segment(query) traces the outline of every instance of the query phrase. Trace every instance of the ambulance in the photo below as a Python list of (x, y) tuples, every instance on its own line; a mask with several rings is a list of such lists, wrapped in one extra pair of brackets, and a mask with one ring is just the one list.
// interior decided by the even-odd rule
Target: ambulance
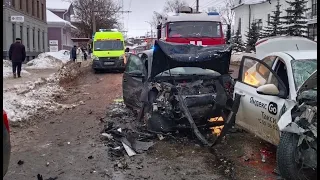
[(111, 29), (111, 30), (104, 29), (100, 29), (99, 32), (94, 33), (93, 42), (93, 60), (92, 67), (95, 72), (98, 72), (104, 70), (111, 70), (109, 69), (118, 70), (124, 70), (125, 66), (125, 61), (123, 57), (125, 53), (125, 49), (124, 38), (122, 33), (116, 30)]

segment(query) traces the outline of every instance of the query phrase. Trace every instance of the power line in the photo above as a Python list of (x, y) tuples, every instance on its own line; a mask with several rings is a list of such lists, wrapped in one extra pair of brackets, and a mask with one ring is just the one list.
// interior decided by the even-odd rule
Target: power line
[(219, 1), (211, 2), (208, 3), (202, 6), (204, 7), (200, 9), (202, 10), (207, 9), (209, 7), (218, 6), (226, 2), (223, 1), (225, 0), (217, 0)]

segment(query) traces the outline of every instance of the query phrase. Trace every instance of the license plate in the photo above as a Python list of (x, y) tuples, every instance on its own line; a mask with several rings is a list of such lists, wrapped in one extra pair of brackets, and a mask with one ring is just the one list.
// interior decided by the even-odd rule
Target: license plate
[(114, 65), (114, 62), (104, 62), (104, 65)]

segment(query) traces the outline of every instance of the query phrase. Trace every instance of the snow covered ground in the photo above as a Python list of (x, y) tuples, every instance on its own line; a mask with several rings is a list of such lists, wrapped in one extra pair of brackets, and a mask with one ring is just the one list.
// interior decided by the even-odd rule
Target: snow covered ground
[[(69, 61), (69, 51), (60, 51), (55, 53), (42, 53), (35, 59), (30, 61), (24, 69), (28, 69), (28, 71), (24, 70), (23, 69), (22, 74), (28, 75), (33, 78), (23, 77), (20, 79), (4, 78), (3, 101), (4, 110), (7, 112), (9, 120), (15, 122), (28, 120), (31, 117), (38, 114), (49, 113), (61, 109), (74, 107), (76, 104), (63, 105), (56, 102), (55, 97), (63, 95), (65, 91), (59, 84), (59, 81), (72, 73), (78, 73), (71, 70), (76, 70), (73, 63), (64, 64)], [(3, 73), (4, 77), (12, 76), (12, 69), (10, 61), (4, 60), (3, 63), (4, 71)], [(46, 77), (33, 76), (36, 74), (31, 74), (27, 71), (33, 72), (46, 71), (52, 72), (51, 68), (60, 70), (52, 74), (47, 73)]]
[(233, 65), (240, 65), (241, 60), (244, 55), (247, 56), (255, 57), (255, 53), (238, 52), (233, 52), (231, 56), (231, 62), (229, 62)]
[[(67, 63), (70, 59), (70, 52), (67, 50), (60, 50), (62, 51), (54, 52), (48, 52), (39, 54), (38, 57), (30, 61), (26, 64), (23, 64), (22, 69), (22, 76), (27, 76), (31, 73), (27, 70), (30, 69), (59, 69), (63, 64)], [(5, 78), (12, 77), (12, 65), (11, 61), (7, 60), (3, 60), (3, 77)]]
[[(5, 78), (12, 77), (12, 65), (11, 61), (7, 60), (3, 60), (3, 77)], [(21, 74), (22, 72), (22, 76), (30, 75), (31, 74), (27, 71), (23, 69), (22, 68)]]
[(58, 68), (62, 67), (63, 64), (67, 63), (70, 59), (70, 52), (66, 50), (60, 50), (62, 51), (54, 52), (48, 52), (39, 54), (38, 57), (28, 62), (26, 67), (24, 68), (29, 69), (43, 69)]

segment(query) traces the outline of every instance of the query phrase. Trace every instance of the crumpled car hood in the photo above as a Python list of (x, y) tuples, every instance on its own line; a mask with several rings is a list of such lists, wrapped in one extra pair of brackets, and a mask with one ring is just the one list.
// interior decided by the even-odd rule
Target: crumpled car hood
[(210, 69), (218, 72), (221, 74), (227, 74), (229, 71), (229, 67), (231, 55), (231, 46), (227, 45), (207, 46), (207, 47), (188, 44), (181, 44), (165, 42), (161, 40), (156, 40), (155, 42), (153, 56), (151, 62), (148, 62), (148, 80), (153, 79), (157, 75), (162, 72), (173, 68), (180, 67), (198, 67), (206, 69)]
[(299, 94), (304, 91), (316, 88), (317, 86), (317, 70), (315, 70), (309, 77), (299, 88), (297, 92), (297, 94)]

